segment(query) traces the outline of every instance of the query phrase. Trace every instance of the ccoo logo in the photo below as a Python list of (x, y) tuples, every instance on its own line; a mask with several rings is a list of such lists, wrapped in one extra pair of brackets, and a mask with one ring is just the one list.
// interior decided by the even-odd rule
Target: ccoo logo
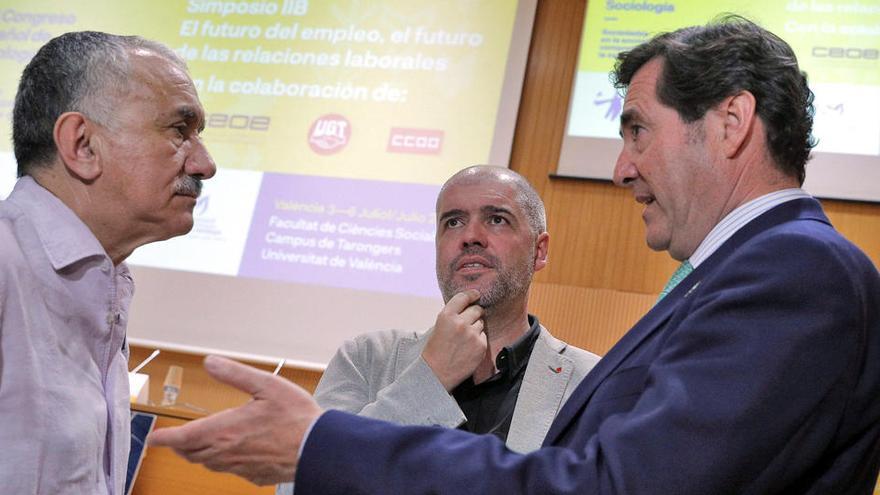
[(409, 153), (429, 155), (440, 154), (442, 147), (444, 135), (444, 131), (435, 129), (418, 129), (412, 128), (392, 127), (391, 130), (386, 150), (389, 152), (400, 153)]
[(351, 134), (351, 127), (349, 122), (344, 116), (337, 114), (327, 114), (320, 117), (313, 122), (309, 130), (308, 142), (312, 150), (316, 153), (323, 155), (328, 155), (336, 153), (342, 149), (348, 144)]

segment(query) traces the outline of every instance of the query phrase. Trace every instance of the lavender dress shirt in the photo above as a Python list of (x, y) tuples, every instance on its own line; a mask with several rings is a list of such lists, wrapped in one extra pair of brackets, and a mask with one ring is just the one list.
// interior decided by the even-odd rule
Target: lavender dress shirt
[(20, 178), (8, 199), (0, 202), (0, 492), (26, 494), (97, 494), (122, 495), (130, 440), (130, 423), (125, 326), (134, 283), (125, 264), (115, 266), (87, 226), (63, 203), (29, 177)]

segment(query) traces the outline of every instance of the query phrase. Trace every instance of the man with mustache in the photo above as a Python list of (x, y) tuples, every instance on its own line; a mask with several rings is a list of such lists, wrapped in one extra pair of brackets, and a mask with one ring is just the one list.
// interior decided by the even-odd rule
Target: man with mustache
[[(495, 435), (514, 451), (527, 452), (539, 448), (552, 420), (575, 386), (598, 361), (598, 356), (555, 339), (526, 308), (533, 273), (547, 265), (549, 241), (543, 202), (529, 183), (517, 173), (503, 167), (473, 166), (456, 173), (443, 185), (437, 199), (436, 272), (445, 305), (428, 333), (389, 331), (366, 334), (344, 344), (329, 363), (316, 390), (315, 399), (323, 407), (409, 425), (436, 425)], [(292, 484), (281, 485), (277, 493), (290, 493)]]
[(204, 112), (183, 61), (164, 45), (137, 37), (74, 31), (49, 40), (23, 70), (13, 110), (13, 141), (19, 179), (7, 200), (0, 202), (0, 446), (0, 477), (4, 494), (123, 494), (130, 441), (129, 426), (128, 349), (124, 333), (134, 284), (124, 260), (140, 245), (187, 233), (193, 226), (192, 214), (203, 180), (215, 175), (215, 166), (199, 135), (204, 125)]

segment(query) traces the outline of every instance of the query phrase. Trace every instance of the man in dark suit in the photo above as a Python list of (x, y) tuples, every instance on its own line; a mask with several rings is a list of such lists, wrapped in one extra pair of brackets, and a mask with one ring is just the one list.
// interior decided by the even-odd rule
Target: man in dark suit
[[(173, 446), (189, 459), (263, 483), (296, 476), (297, 495), (317, 493), (701, 493), (836, 493), (871, 493), (880, 465), (880, 276), (869, 259), (833, 229), (818, 203), (800, 188), (812, 143), (812, 94), (788, 44), (745, 19), (735, 17), (659, 36), (619, 56), (613, 77), (626, 96), (620, 123), (624, 145), (615, 168), (615, 183), (631, 190), (644, 209), (648, 245), (684, 262), (675, 279), (680, 281), (590, 372), (555, 419), (541, 449), (525, 456), (509, 452), (497, 440), (433, 428), (405, 428), (333, 411), (323, 412), (299, 388), (227, 361), (211, 358), (205, 363), (214, 376), (252, 392), (256, 399), (244, 407), (156, 435), (156, 443)], [(287, 451), (270, 451), (259, 439), (284, 433)]]

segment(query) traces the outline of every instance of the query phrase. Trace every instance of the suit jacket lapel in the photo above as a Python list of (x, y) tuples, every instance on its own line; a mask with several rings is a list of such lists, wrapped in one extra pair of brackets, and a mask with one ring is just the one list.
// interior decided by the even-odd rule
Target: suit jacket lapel
[(649, 311), (596, 365), (573, 393), (553, 423), (542, 445), (552, 445), (571, 424), (575, 418), (586, 405), (598, 386), (648, 337), (663, 326), (677, 308), (698, 286), (703, 277), (710, 273), (738, 247), (756, 235), (775, 225), (798, 219), (819, 221), (825, 223), (830, 223), (816, 200), (810, 198), (789, 201), (773, 208), (745, 225), (723, 244), (672, 291)]
[(564, 393), (573, 373), (574, 366), (571, 360), (560, 353), (564, 349), (565, 344), (551, 337), (545, 328), (541, 328), (528, 362), (511, 423), (506, 446), (517, 452), (525, 452), (538, 445), (545, 436), (561, 404)]
[[(601, 382), (614, 371), (627, 356), (645, 339), (660, 327), (670, 316), (681, 300), (682, 291), (677, 287), (669, 295), (651, 309), (635, 326), (622, 337), (606, 355), (602, 357), (594, 368), (590, 371), (565, 404), (553, 423), (544, 440), (543, 445), (551, 445), (571, 422), (587, 402)], [(696, 269), (682, 282), (680, 286), (693, 279)]]

